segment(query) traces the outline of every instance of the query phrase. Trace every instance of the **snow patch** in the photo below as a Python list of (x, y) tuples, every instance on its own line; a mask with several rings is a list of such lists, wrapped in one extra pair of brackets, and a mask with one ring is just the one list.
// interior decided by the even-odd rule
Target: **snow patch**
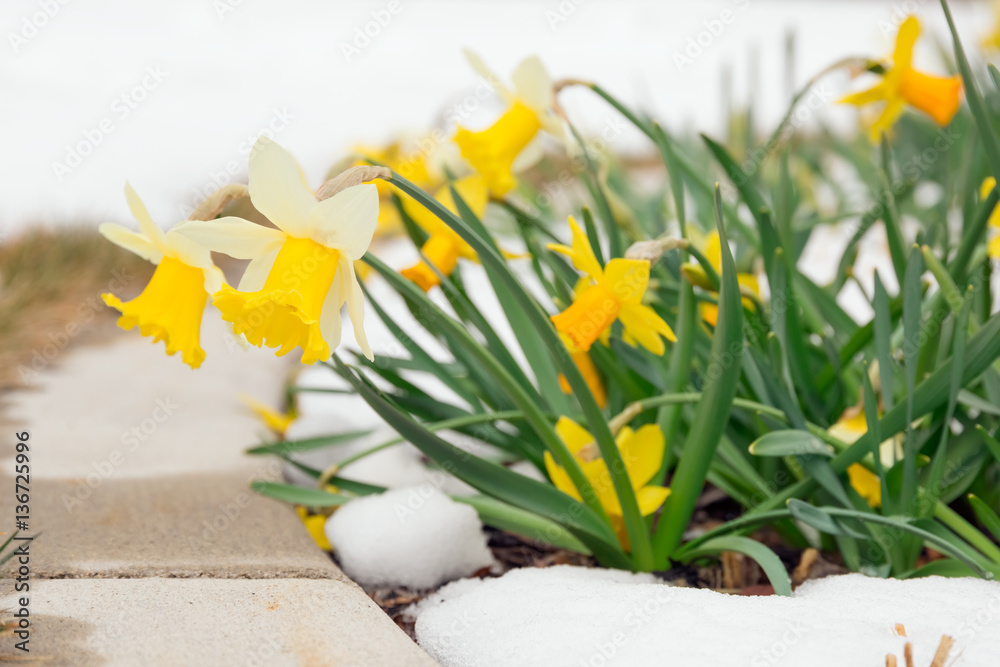
[[(565, 666), (588, 667), (663, 665), (732, 667), (882, 665), (890, 652), (903, 664), (903, 645), (913, 642), (915, 665), (929, 665), (944, 633), (956, 640), (947, 665), (993, 665), (1000, 650), (1000, 583), (971, 579), (924, 578), (904, 581), (877, 579), (854, 574), (807, 582), (791, 598), (734, 596), (703, 589), (673, 587), (644, 576), (596, 569), (559, 566), (550, 568), (513, 570), (500, 578), (454, 582), (413, 608), (418, 643), (445, 667)], [(894, 633), (896, 623), (904, 625), (908, 639)]]
[(327, 520), (325, 532), (345, 573), (360, 584), (372, 586), (404, 586), (415, 589), (425, 589), (462, 577), (468, 577), (483, 568), (490, 567), (494, 562), (478, 515), (472, 507), (452, 500), (431, 486), (395, 489), (378, 495), (363, 497), (344, 505)]

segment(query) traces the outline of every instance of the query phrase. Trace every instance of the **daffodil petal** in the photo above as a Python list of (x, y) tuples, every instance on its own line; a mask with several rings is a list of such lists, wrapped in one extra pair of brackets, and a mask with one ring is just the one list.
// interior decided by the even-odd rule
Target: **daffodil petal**
[(280, 247), (268, 253), (254, 258), (250, 262), (245, 269), (238, 286), (238, 290), (244, 292), (255, 292), (261, 290), (280, 251)]
[(294, 237), (308, 238), (308, 220), (310, 211), (318, 203), (306, 183), (298, 163), (290, 153), (278, 144), (263, 136), (254, 144), (249, 161), (249, 194), (254, 207), (281, 230)]
[(163, 251), (146, 236), (128, 229), (120, 225), (109, 223), (99, 225), (98, 232), (111, 242), (155, 264), (159, 263), (164, 255)]
[(517, 97), (528, 106), (533, 108), (540, 115), (544, 115), (553, 106), (554, 98), (551, 79), (540, 59), (536, 56), (530, 56), (522, 61), (513, 72), (511, 78)]
[(838, 103), (862, 106), (887, 99), (887, 90), (885, 84), (881, 82), (871, 87), (862, 91), (848, 95), (840, 99)]
[(920, 33), (920, 25), (918, 19), (911, 14), (902, 24), (897, 35), (893, 56), (894, 68), (906, 68), (911, 67), (913, 47)]
[(589, 443), (594, 441), (593, 436), (588, 432), (584, 428), (568, 417), (562, 416), (557, 422), (555, 426), (555, 431), (571, 453), (575, 454), (584, 446)]
[(649, 261), (618, 258), (614, 258), (609, 261), (604, 269), (601, 284), (617, 299), (626, 304), (640, 304), (649, 282), (650, 266)]
[(664, 436), (659, 426), (655, 424), (648, 424), (641, 427), (629, 436), (623, 439), (620, 448), (621, 454), (633, 488), (637, 489), (646, 485), (660, 469), (664, 453)]
[(353, 262), (343, 258), (338, 269), (342, 280), (346, 283), (345, 290), (348, 311), (356, 340), (366, 358), (370, 361), (374, 361), (374, 355), (364, 329), (364, 298), (361, 288), (354, 271)]
[(372, 183), (366, 183), (347, 188), (328, 199), (315, 205), (308, 216), (309, 237), (316, 242), (339, 251), (351, 260), (360, 259), (368, 249), (377, 226), (379, 202), (377, 187)]
[(282, 231), (251, 222), (237, 217), (230, 216), (209, 221), (186, 221), (171, 230), (214, 252), (219, 252), (238, 259), (251, 259), (267, 254), (280, 247), (287, 237)]
[(141, 232), (149, 238), (153, 244), (161, 247), (165, 236), (163, 230), (154, 222), (145, 205), (130, 184), (126, 182), (125, 191), (127, 202), (131, 212), (137, 221)]
[(650, 307), (642, 304), (624, 304), (618, 316), (627, 334), (631, 336), (641, 345), (655, 354), (661, 355), (666, 351), (662, 338), (675, 342), (676, 336), (668, 324)]
[(545, 467), (550, 479), (555, 487), (564, 493), (578, 500), (582, 500), (580, 495), (567, 472), (561, 466), (557, 465), (551, 453), (546, 451), (544, 454)]
[(488, 67), (479, 55), (470, 49), (466, 48), (462, 50), (468, 62), (475, 72), (487, 82), (491, 87), (495, 88), (499, 96), (505, 103), (509, 104), (513, 101), (514, 96), (510, 90), (503, 84), (501, 79)]
[(895, 123), (905, 110), (905, 101), (901, 98), (894, 98), (888, 101), (882, 112), (871, 128), (871, 140), (876, 143), (880, 140), (881, 135), (887, 132)]
[(175, 257), (187, 265), (203, 269), (207, 269), (213, 267), (210, 250), (181, 234), (177, 231), (179, 226), (175, 226), (166, 233), (164, 243), (168, 255)]
[(207, 294), (213, 294), (221, 289), (225, 283), (224, 273), (217, 267), (213, 265), (208, 267), (202, 267), (205, 278), (204, 284), (205, 290)]
[[(347, 298), (346, 286), (340, 274), (334, 280), (324, 300), (320, 317), (320, 327), (321, 335), (331, 349), (336, 349), (339, 345), (342, 335), (342, 323), (341, 310)], [(338, 274), (343, 270), (338, 265)]]
[(636, 491), (636, 497), (640, 512), (644, 517), (653, 514), (665, 501), (670, 494), (670, 489), (660, 486), (646, 486)]

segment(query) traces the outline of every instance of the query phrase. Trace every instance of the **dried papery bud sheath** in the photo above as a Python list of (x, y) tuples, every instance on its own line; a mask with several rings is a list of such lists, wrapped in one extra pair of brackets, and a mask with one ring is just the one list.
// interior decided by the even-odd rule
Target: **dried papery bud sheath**
[(323, 183), (316, 191), (315, 196), (318, 201), (323, 201), (351, 187), (378, 179), (390, 180), (392, 171), (386, 167), (367, 165), (362, 165), (350, 168)]
[(688, 241), (684, 239), (671, 237), (635, 242), (625, 251), (625, 259), (644, 260), (648, 261), (652, 264), (656, 264), (665, 252), (676, 249), (687, 249), (689, 245)]
[(188, 219), (191, 220), (206, 221), (215, 219), (225, 208), (230, 202), (249, 197), (247, 185), (239, 184), (230, 184), (217, 190), (203, 201), (192, 213)]

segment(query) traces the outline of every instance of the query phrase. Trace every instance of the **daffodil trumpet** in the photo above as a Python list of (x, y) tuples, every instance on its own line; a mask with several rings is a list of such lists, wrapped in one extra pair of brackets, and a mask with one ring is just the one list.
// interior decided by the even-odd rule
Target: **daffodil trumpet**
[(276, 226), (272, 229), (237, 218), (187, 224), (183, 233), (200, 246), (241, 259), (251, 259), (237, 289), (225, 286), (213, 294), (213, 302), (227, 322), (252, 345), (278, 348), (277, 355), (284, 355), (297, 347), (302, 350), (301, 363), (310, 364), (328, 359), (341, 340), (341, 308), (346, 303), (357, 343), (367, 358), (374, 358), (363, 327), (364, 302), (353, 264), (368, 250), (378, 220), (378, 193), (375, 185), (364, 180), (388, 176), (389, 170), (378, 167), (362, 167), (340, 176), (321, 186), (322, 201), (306, 186), (299, 166), (289, 152), (264, 136), (258, 140), (250, 157), (248, 194), (255, 208)]
[[(138, 327), (141, 335), (152, 338), (154, 342), (164, 341), (168, 356), (180, 352), (183, 362), (196, 369), (204, 362), (205, 353), (200, 344), (201, 322), (209, 294), (218, 291), (224, 285), (222, 272), (213, 264), (209, 251), (188, 239), (181, 231), (186, 225), (199, 223), (190, 220), (181, 222), (165, 233), (153, 220), (147, 209), (132, 187), (126, 183), (125, 192), (128, 204), (139, 225), (139, 233), (116, 224), (106, 223), (99, 226), (99, 232), (112, 242), (157, 265), (153, 275), (141, 295), (125, 303), (111, 293), (101, 294), (105, 303), (121, 312), (117, 325), (126, 330)], [(216, 215), (228, 201), (245, 195), (245, 190), (232, 189), (213, 195), (194, 214), (206, 215), (209, 209)], [(223, 218), (223, 222), (237, 218)]]

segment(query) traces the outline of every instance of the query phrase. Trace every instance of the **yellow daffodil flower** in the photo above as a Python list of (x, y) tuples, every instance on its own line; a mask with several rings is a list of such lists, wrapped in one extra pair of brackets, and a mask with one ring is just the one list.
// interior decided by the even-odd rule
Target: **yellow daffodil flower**
[[(450, 276), (460, 257), (475, 261), (477, 257), (475, 251), (453, 230), (435, 215), (425, 208), (415, 204), (406, 208), (407, 212), (420, 227), (430, 235), (421, 249), (427, 260), (445, 276)], [(461, 198), (478, 217), (482, 218), (488, 202), (488, 193), (483, 180), (480, 176), (470, 176), (454, 182), (453, 186)], [(439, 284), (439, 276), (422, 260), (413, 266), (403, 270), (401, 274), (426, 291)], [(458, 210), (451, 193), (451, 186), (445, 185), (438, 190), (435, 197), (443, 206), (453, 213), (458, 214)]]
[(308, 510), (302, 506), (297, 506), (296, 511), (308, 532), (317, 545), (322, 549), (329, 552), (333, 550), (325, 534), (325, 525), (328, 517), (321, 514), (310, 514)]
[[(702, 252), (718, 273), (722, 271), (721, 244), (719, 235), (717, 231), (711, 231), (701, 245)], [(717, 304), (701, 302), (699, 306), (701, 316), (704, 321), (714, 327), (717, 323), (718, 313), (718, 308)], [(755, 275), (747, 273), (738, 273), (737, 278), (740, 285), (759, 297), (760, 293), (760, 287)], [(742, 302), (745, 307), (751, 309), (755, 308), (753, 300), (747, 297), (743, 297)], [(695, 271), (701, 271), (700, 265), (695, 264)]]
[(192, 242), (178, 232), (191, 221), (182, 222), (166, 233), (157, 226), (143, 203), (130, 185), (126, 184), (125, 191), (128, 204), (139, 225), (140, 233), (115, 224), (105, 223), (98, 230), (110, 241), (157, 265), (152, 277), (143, 292), (133, 300), (126, 302), (109, 293), (101, 294), (104, 302), (122, 313), (117, 324), (126, 331), (138, 325), (141, 335), (153, 338), (154, 342), (164, 340), (168, 356), (180, 351), (183, 361), (193, 368), (199, 367), (206, 356), (200, 345), (201, 322), (208, 295), (223, 287), (223, 274), (212, 262), (209, 251)]
[[(847, 471), (850, 484), (866, 501), (871, 507), (876, 508), (881, 507), (881, 483), (878, 476), (859, 463), (849, 465)], [(850, 444), (856, 441), (867, 433), (867, 423), (865, 414), (863, 409), (855, 407), (846, 411), (837, 422), (828, 429), (829, 434), (846, 443)], [(890, 438), (889, 443), (895, 443)]]
[(638, 343), (655, 354), (662, 355), (665, 351), (664, 338), (673, 342), (676, 338), (670, 326), (650, 307), (641, 303), (649, 282), (650, 263), (646, 260), (612, 258), (603, 269), (596, 257), (587, 236), (571, 216), (569, 222), (572, 232), (572, 247), (555, 244), (547, 246), (552, 250), (570, 257), (575, 267), (589, 277), (590, 285), (579, 292), (572, 305), (551, 318), (571, 353), (586, 352), (617, 319), (624, 327), (624, 340), (630, 344)]
[(506, 88), (476, 54), (466, 50), (466, 55), (474, 69), (493, 87), (508, 106), (502, 116), (489, 128), (475, 132), (459, 126), (454, 138), (461, 154), (484, 179), (491, 193), (499, 198), (515, 186), (514, 173), (527, 167), (541, 155), (532, 143), (542, 130), (558, 138), (563, 138), (563, 123), (552, 111), (555, 99), (551, 80), (540, 60), (533, 56), (522, 61), (512, 74), (513, 90)]
[(237, 218), (185, 224), (183, 233), (206, 248), (240, 259), (251, 259), (237, 290), (226, 285), (212, 297), (224, 320), (232, 323), (236, 334), (243, 334), (252, 345), (278, 348), (279, 357), (300, 346), (304, 365), (328, 359), (341, 339), (341, 308), (346, 303), (357, 341), (367, 359), (374, 359), (363, 328), (364, 304), (353, 262), (366, 253), (378, 221), (378, 194), (374, 183), (351, 186), (321, 202), (305, 184), (300, 167), (290, 153), (263, 136), (254, 147), (249, 164), (249, 194), (254, 207), (278, 228), (272, 229)]
[(882, 135), (893, 125), (903, 112), (906, 104), (925, 112), (937, 123), (942, 126), (947, 125), (958, 111), (960, 104), (961, 78), (957, 76), (947, 77), (932, 76), (915, 70), (912, 66), (912, 50), (921, 30), (917, 17), (909, 16), (900, 27), (894, 49), (892, 66), (882, 77), (882, 81), (869, 89), (844, 97), (840, 102), (860, 106), (876, 102), (886, 102), (883, 110), (871, 129), (871, 140), (877, 143)]
[[(643, 516), (651, 515), (664, 503), (670, 492), (668, 488), (648, 484), (660, 469), (664, 452), (664, 437), (658, 425), (652, 424), (640, 427), (636, 432), (628, 427), (621, 429), (615, 439), (632, 486), (635, 491), (640, 511)], [(629, 548), (622, 510), (609, 470), (594, 442), (593, 436), (582, 427), (567, 417), (561, 417), (555, 427), (557, 433), (574, 457), (578, 460), (585, 475), (609, 517), (621, 543), (625, 549)], [(581, 502), (579, 493), (565, 469), (558, 465), (550, 452), (544, 452), (546, 468), (552, 483), (561, 491)]]
[(296, 418), (295, 410), (293, 406), (288, 413), (282, 413), (272, 408), (260, 401), (248, 395), (244, 394), (240, 396), (241, 402), (252, 410), (257, 417), (272, 431), (282, 438), (287, 429)]
[[(983, 182), (980, 189), (980, 200), (984, 200), (995, 186), (995, 179), (992, 177), (987, 177)], [(988, 251), (990, 256), (1000, 258), (1000, 234), (997, 234), (988, 244)], [(1000, 229), (1000, 203), (993, 210), (989, 219), (989, 225), (996, 228)]]

